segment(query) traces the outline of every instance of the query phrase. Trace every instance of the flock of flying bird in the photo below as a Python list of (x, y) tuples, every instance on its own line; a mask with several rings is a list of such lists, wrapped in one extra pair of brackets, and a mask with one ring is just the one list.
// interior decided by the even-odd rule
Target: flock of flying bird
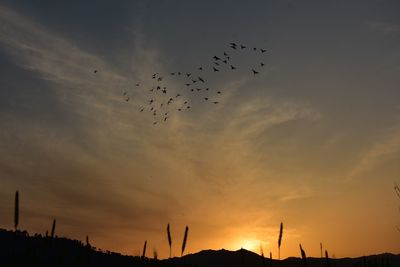
[[(202, 98), (202, 102), (208, 102), (215, 105), (219, 104), (219, 98), (223, 93), (222, 91), (210, 88), (206, 76), (207, 72), (217, 74), (223, 71), (237, 71), (239, 68), (234, 63), (231, 56), (236, 54), (244, 50), (251, 50), (257, 53), (263, 54), (267, 52), (266, 48), (248, 47), (242, 44), (229, 43), (230, 52), (225, 51), (220, 55), (213, 55), (211, 64), (207, 66), (201, 66), (197, 67), (196, 72), (185, 72), (177, 71), (168, 73), (168, 76), (173, 76), (181, 79), (178, 81), (182, 82), (182, 88), (178, 91), (169, 89), (165, 83), (166, 78), (158, 73), (152, 74), (151, 78), (153, 86), (146, 89), (142, 82), (137, 82), (134, 87), (139, 90), (143, 90), (147, 91), (148, 95), (147, 101), (139, 106), (138, 113), (150, 112), (152, 116), (154, 125), (160, 122), (166, 122), (174, 112), (187, 111), (191, 109), (191, 101), (188, 99), (193, 99), (193, 97), (184, 97), (191, 93), (194, 97)], [(260, 61), (250, 69), (253, 75), (257, 75), (265, 65), (262, 61)], [(133, 98), (129, 91), (124, 91), (122, 95), (124, 102), (132, 102)], [(99, 70), (94, 70), (95, 74)]]

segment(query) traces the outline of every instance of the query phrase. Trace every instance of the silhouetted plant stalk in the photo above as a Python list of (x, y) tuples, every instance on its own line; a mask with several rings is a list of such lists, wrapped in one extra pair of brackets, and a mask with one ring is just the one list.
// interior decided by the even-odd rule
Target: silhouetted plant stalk
[(262, 245), (260, 243), (260, 248), (262, 259), (262, 266), (265, 267), (266, 267), (265, 257), (263, 251)]
[(273, 263), (272, 254), (272, 252), (270, 252), (270, 267), (272, 267)]
[(188, 226), (186, 226), (184, 236), (182, 246), (181, 255), (182, 257), (186, 246), (188, 235), (188, 230), (189, 230)]
[(89, 247), (90, 247), (90, 244), (88, 234), (86, 237), (86, 246)]
[[(394, 189), (399, 199), (400, 199), (400, 189), (398, 185), (396, 184), (395, 183)], [(400, 229), (399, 226), (396, 226), (397, 229), (400, 233)], [(399, 206), (399, 210), (400, 212), (400, 208)]]
[(158, 253), (156, 249), (154, 247), (153, 250), (153, 259), (156, 260), (158, 259)]
[(142, 256), (142, 259), (145, 259), (146, 250), (147, 244), (147, 239), (144, 244)]
[(169, 258), (171, 258), (172, 246), (172, 240), (170, 230), (170, 226), (168, 223), (167, 228), (167, 235), (169, 246)]
[(322, 259), (323, 257), (323, 246), (321, 241), (320, 243), (320, 253)]
[(51, 238), (54, 238), (55, 235), (56, 221), (54, 218), (52, 225), (51, 234)]
[(302, 260), (303, 262), (303, 266), (306, 267), (307, 267), (307, 261), (306, 254), (301, 245), (300, 243), (299, 245), (301, 253)]
[(280, 261), (280, 249), (282, 240), (283, 230), (283, 224), (281, 221), (280, 228), (280, 229), (278, 241), (278, 258)]
[(19, 222), (19, 194), (18, 189), (15, 194), (15, 200), (14, 217), (14, 225), (15, 231), (17, 230)]
[(186, 257), (184, 257), (183, 256), (184, 251), (186, 246), (188, 235), (188, 230), (189, 230), (188, 226), (186, 226), (183, 240), (182, 245), (181, 253), (181, 257), (183, 257), (183, 259), (183, 263), (184, 267), (186, 266)]
[(326, 265), (328, 267), (330, 267), (330, 261), (329, 256), (327, 250), (325, 250)]

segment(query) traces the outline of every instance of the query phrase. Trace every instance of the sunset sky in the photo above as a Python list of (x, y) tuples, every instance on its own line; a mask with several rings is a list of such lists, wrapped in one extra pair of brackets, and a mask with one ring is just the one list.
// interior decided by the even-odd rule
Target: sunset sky
[[(0, 228), (12, 229), (15, 190), (20, 192), (20, 228), (33, 233), (44, 233), (57, 218), (57, 235), (83, 240), (87, 234), (95, 247), (138, 256), (146, 239), (151, 256), (154, 247), (162, 259), (169, 254), (166, 232), (167, 222), (171, 225), (174, 255), (179, 256), (185, 225), (190, 226), (187, 253), (193, 253), (205, 249), (248, 249), (259, 253), (260, 244), (277, 259), (279, 224), (283, 221), (284, 231), (281, 252), (282, 258), (301, 255), (297, 244), (301, 243), (309, 256), (320, 256), (319, 243), (336, 257), (357, 256), (386, 252), (400, 253), (400, 224), (399, 201), (393, 189), (395, 183), (400, 183), (400, 4), (397, 0), (280, 1), (41, 1), (1, 0), (0, 9)], [(192, 105), (190, 110), (178, 111), (178, 99), (170, 107), (169, 120), (153, 125), (155, 118), (148, 109), (154, 73), (163, 76), (170, 95), (180, 93)], [(202, 73), (218, 105), (204, 100), (205, 92), (191, 93), (172, 72), (196, 72), (199, 66), (205, 66)], [(221, 56), (224, 50), (232, 56), (237, 70), (214, 73), (211, 68), (213, 55)], [(229, 47), (230, 42), (247, 45), (246, 49), (236, 51)], [(250, 51), (252, 47), (268, 49), (266, 53)], [(250, 68), (256, 68), (261, 72), (255, 76)], [(125, 101), (124, 91), (130, 96), (130, 102)]]

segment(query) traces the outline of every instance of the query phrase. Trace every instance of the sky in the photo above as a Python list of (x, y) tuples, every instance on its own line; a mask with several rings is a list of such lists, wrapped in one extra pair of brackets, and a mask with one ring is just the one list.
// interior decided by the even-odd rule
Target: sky
[[(0, 6), (0, 228), (12, 229), (15, 190), (20, 192), (20, 228), (33, 233), (45, 233), (57, 219), (57, 235), (82, 240), (88, 235), (93, 246), (130, 255), (139, 255), (146, 239), (150, 257), (154, 248), (162, 259), (169, 255), (166, 227), (170, 223), (173, 244), (172, 255), (179, 256), (185, 225), (190, 226), (186, 253), (194, 253), (204, 249), (247, 249), (260, 253), (260, 248), (277, 259), (279, 224), (284, 224), (281, 257), (300, 256), (299, 242), (310, 256), (320, 256), (320, 243), (335, 257), (359, 256), (385, 252), (399, 253), (400, 234), (395, 227), (400, 225), (399, 201), (393, 188), (400, 179), (400, 2), (392, 0), (283, 1), (41, 1), (1, 0)], [(169, 74), (177, 71), (202, 75), (211, 91), (190, 92), (183, 82), (185, 78)], [(148, 101), (158, 95), (155, 105), (178, 93), (182, 94), (168, 108), (168, 120), (153, 115)], [(225, 50), (238, 69), (212, 72), (213, 56), (222, 57)], [(148, 91), (158, 82), (151, 76), (156, 73), (168, 90), (167, 94)], [(246, 45), (246, 49), (231, 49), (230, 42)], [(192, 108), (179, 111), (185, 99)], [(266, 53), (251, 51), (252, 47), (267, 49)], [(199, 74), (198, 66), (204, 66), (204, 71)], [(254, 76), (252, 68), (260, 72)]]

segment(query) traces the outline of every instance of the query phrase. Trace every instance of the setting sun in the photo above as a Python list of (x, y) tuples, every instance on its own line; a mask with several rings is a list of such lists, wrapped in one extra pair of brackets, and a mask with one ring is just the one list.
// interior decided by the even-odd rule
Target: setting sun
[(244, 249), (255, 252), (256, 253), (260, 253), (260, 242), (256, 240), (243, 240), (241, 243), (241, 247)]

